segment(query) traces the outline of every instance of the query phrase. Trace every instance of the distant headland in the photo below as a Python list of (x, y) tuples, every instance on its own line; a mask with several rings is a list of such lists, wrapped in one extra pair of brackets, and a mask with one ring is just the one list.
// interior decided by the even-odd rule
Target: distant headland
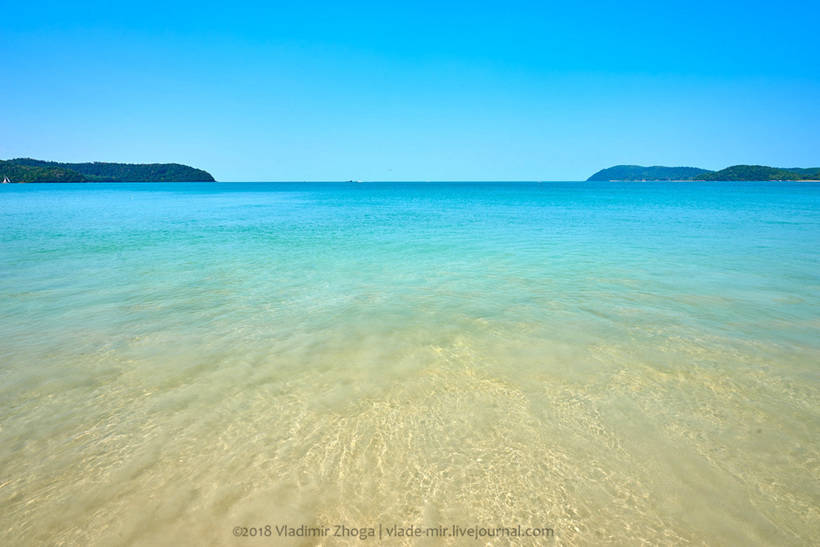
[(808, 180), (815, 181), (820, 180), (820, 167), (808, 168), (780, 168), (758, 165), (736, 165), (717, 171), (713, 171), (692, 167), (678, 167), (623, 165), (618, 165), (597, 172), (586, 180), (591, 181), (785, 181)]
[(87, 163), (64, 163), (38, 160), (29, 158), (19, 158), (8, 160), (0, 160), (0, 181), (16, 183), (29, 183), (52, 182), (62, 183), (75, 182), (216, 182), (211, 174), (203, 170), (175, 163), (137, 164), (95, 162)]

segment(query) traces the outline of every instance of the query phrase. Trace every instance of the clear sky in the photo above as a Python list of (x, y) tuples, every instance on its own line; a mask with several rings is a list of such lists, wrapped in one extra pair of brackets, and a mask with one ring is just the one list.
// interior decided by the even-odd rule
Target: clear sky
[(176, 2), (29, 2), (0, 0), (0, 159), (23, 156), (64, 161), (180, 162), (203, 168), (222, 180), (577, 180), (616, 163), (687, 165), (716, 169), (741, 162), (786, 166), (820, 166), (820, 4), (813, 0), (766, 2), (745, 1), (473, 2)]

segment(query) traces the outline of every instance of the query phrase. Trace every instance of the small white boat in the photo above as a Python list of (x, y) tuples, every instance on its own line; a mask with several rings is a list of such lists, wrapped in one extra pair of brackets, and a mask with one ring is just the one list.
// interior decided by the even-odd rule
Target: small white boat
[(8, 178), (7, 176), (4, 176), (2, 183), (5, 184), (7, 184), (11, 182)]

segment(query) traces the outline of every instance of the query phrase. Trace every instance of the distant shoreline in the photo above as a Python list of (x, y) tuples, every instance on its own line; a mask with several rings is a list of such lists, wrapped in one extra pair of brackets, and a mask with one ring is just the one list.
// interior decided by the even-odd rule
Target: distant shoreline
[(761, 165), (734, 165), (718, 171), (714, 171), (693, 167), (644, 166), (637, 165), (618, 165), (598, 171), (589, 177), (587, 181), (636, 182), (680, 181), (678, 182), (701, 181), (729, 182), (736, 181), (759, 182), (769, 181), (773, 182), (796, 181), (802, 181), (809, 182), (820, 181), (820, 167), (806, 168), (780, 168)]
[(215, 182), (213, 176), (206, 171), (181, 164), (168, 163), (135, 164), (98, 162), (76, 163), (65, 163), (46, 161), (29, 158), (18, 158), (9, 160), (0, 160), (0, 183), (72, 183), (114, 182)]

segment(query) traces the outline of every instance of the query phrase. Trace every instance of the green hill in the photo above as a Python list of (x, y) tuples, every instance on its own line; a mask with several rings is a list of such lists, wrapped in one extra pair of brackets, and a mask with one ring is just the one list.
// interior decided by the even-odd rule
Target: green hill
[(690, 167), (670, 167), (656, 166), (648, 167), (633, 165), (619, 165), (599, 171), (591, 176), (587, 181), (667, 181), (671, 180), (688, 181), (767, 181), (790, 180), (820, 180), (820, 168), (779, 168), (757, 165), (736, 165), (717, 171), (712, 171)]
[(133, 164), (96, 162), (90, 163), (64, 163), (45, 161), (28, 158), (19, 158), (0, 162), (0, 179), (7, 177), (13, 182), (214, 182), (213, 178), (208, 172), (181, 164)]
[(56, 167), (29, 166), (16, 164), (11, 161), (4, 161), (0, 160), (0, 181), (7, 177), (10, 181), (23, 183), (34, 182), (85, 182), (88, 180), (84, 176), (73, 170)]
[(618, 165), (597, 172), (587, 179), (589, 181), (635, 181), (650, 180), (654, 181), (673, 180), (693, 180), (696, 176), (710, 172), (703, 169), (691, 167), (675, 167), (653, 166), (648, 167), (635, 165)]
[(696, 180), (719, 181), (764, 181), (820, 179), (820, 168), (792, 168), (788, 169), (757, 165), (735, 165), (719, 171), (702, 174), (696, 177)]
[(786, 170), (800, 174), (804, 176), (806, 180), (820, 180), (820, 167), (816, 167), (812, 168), (789, 168)]

